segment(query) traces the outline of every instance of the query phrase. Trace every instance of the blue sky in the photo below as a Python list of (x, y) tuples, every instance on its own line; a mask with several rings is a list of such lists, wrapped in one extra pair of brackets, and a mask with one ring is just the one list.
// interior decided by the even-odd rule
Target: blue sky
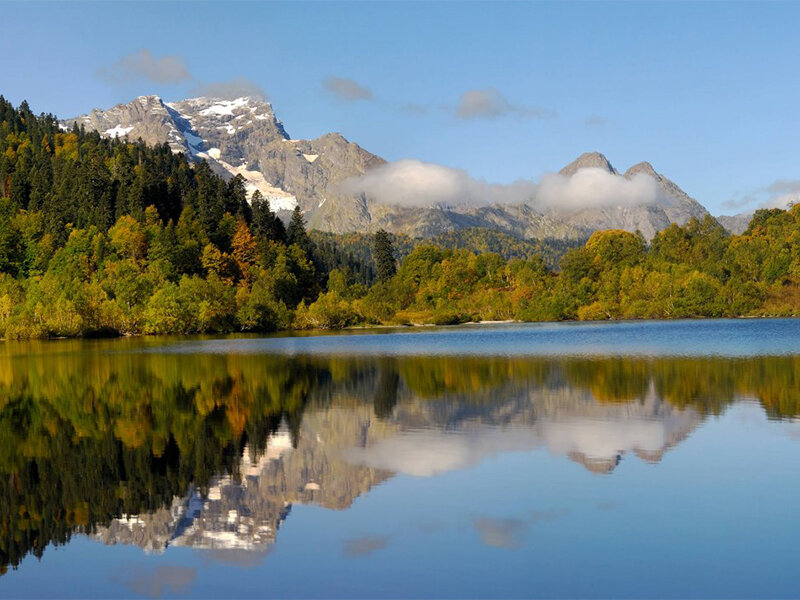
[(464, 169), (477, 178), (504, 183), (557, 170), (584, 151), (601, 150), (620, 171), (645, 159), (716, 213), (738, 212), (786, 193), (800, 193), (799, 119), (800, 3), (586, 3), (374, 2), (89, 3), (0, 2), (4, 34), (0, 38), (0, 92), (14, 103), (27, 99), (34, 109), (67, 117), (153, 93), (174, 101), (210, 85), (242, 77), (265, 90), (292, 137), (313, 137), (334, 130), (389, 160), (412, 158)]

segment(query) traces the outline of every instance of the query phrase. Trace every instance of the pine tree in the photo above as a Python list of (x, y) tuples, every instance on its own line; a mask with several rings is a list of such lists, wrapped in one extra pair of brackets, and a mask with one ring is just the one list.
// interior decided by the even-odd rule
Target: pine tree
[(286, 228), (282, 221), (278, 216), (274, 216), (272, 222), (272, 229), (271, 238), (275, 241), (283, 244), (287, 244), (287, 233)]
[(260, 191), (256, 190), (253, 194), (251, 199), (252, 215), (252, 231), (255, 236), (262, 240), (270, 240), (281, 243), (286, 243), (286, 230), (282, 222), (271, 209), (269, 200), (264, 198)]
[(384, 229), (379, 229), (375, 234), (373, 247), (374, 259), (376, 266), (377, 277), (379, 281), (386, 281), (392, 278), (396, 272), (396, 264), (393, 245), (389, 235)]
[(310, 252), (310, 240), (306, 231), (306, 223), (299, 205), (294, 209), (287, 232), (288, 243), (296, 245), (304, 250), (308, 255)]

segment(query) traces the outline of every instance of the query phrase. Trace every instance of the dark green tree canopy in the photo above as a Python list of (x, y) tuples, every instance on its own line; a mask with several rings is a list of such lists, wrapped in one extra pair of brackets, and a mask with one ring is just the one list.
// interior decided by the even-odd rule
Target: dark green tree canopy
[(396, 273), (396, 260), (394, 254), (394, 247), (390, 236), (384, 229), (379, 229), (374, 235), (373, 251), (377, 277), (379, 281), (387, 281), (393, 277)]
[(287, 231), (287, 240), (289, 244), (296, 245), (305, 250), (310, 249), (311, 245), (310, 239), (306, 230), (306, 222), (302, 210), (299, 205), (294, 208)]

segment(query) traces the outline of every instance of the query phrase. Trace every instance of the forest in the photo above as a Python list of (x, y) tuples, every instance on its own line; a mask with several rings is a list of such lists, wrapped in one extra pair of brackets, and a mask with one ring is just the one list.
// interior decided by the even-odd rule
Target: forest
[(248, 200), (243, 178), (222, 179), (204, 162), (194, 164), (165, 145), (149, 147), (139, 141), (108, 139), (76, 127), (63, 131), (53, 115), (33, 113), (24, 101), (17, 109), (0, 96), (0, 338), (12, 339), (114, 335), (219, 333), (382, 325), (447, 324), (486, 320), (534, 321), (769, 316), (800, 314), (800, 208), (759, 210), (742, 236), (729, 235), (712, 217), (668, 227), (648, 242), (640, 235), (619, 230), (595, 232), (584, 244), (525, 241), (494, 232), (468, 231), (423, 241), (385, 234), (339, 236), (307, 231), (299, 207), (285, 224), (257, 192)]

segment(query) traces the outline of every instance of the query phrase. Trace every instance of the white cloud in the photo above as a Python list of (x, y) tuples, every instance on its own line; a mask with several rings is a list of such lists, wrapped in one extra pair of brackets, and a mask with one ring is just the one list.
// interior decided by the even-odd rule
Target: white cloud
[(590, 127), (601, 126), (609, 124), (609, 120), (600, 115), (592, 114), (587, 117), (584, 121), (584, 125)]
[(768, 185), (742, 195), (736, 196), (725, 203), (726, 208), (748, 212), (752, 212), (759, 209), (779, 208), (786, 209), (800, 202), (800, 180), (794, 180), (778, 179)]
[(586, 168), (578, 171), (569, 178), (559, 174), (546, 174), (541, 178), (535, 203), (539, 206), (565, 209), (599, 206), (628, 206), (659, 203), (664, 201), (660, 194), (656, 181), (648, 175), (640, 174), (628, 179), (599, 168)]
[(123, 56), (120, 60), (108, 67), (103, 68), (98, 71), (99, 76), (111, 84), (124, 84), (144, 80), (152, 83), (163, 84), (175, 84), (191, 79), (191, 75), (183, 58), (178, 56), (168, 56), (156, 57), (147, 48), (143, 50)]
[(371, 90), (352, 79), (332, 76), (323, 81), (323, 86), (326, 91), (338, 99), (349, 102), (353, 102), (363, 100), (369, 100), (373, 98), (373, 94)]
[(539, 118), (553, 115), (553, 111), (535, 107), (524, 106), (511, 103), (500, 91), (492, 87), (482, 89), (468, 90), (462, 94), (455, 110), (457, 116), (462, 119), (467, 120), (485, 118), (495, 118), (507, 116), (530, 117), (535, 117)]
[(401, 160), (371, 170), (362, 176), (348, 180), (342, 186), (345, 193), (366, 195), (371, 200), (385, 204), (412, 206), (472, 206), (496, 204), (516, 204), (527, 203), (534, 207), (570, 209), (597, 206), (627, 206), (665, 202), (654, 179), (641, 173), (629, 180), (600, 169), (582, 169), (570, 178), (555, 174), (545, 174), (538, 184), (531, 180), (522, 180), (509, 184), (493, 184), (471, 177), (466, 171), (415, 160)]
[(268, 96), (264, 89), (256, 83), (243, 77), (237, 77), (228, 81), (201, 84), (194, 88), (192, 95), (232, 100), (231, 99), (247, 96), (253, 96), (267, 100)]
[(800, 180), (777, 180), (763, 190), (772, 196), (759, 207), (764, 208), (779, 208), (786, 209), (800, 202)]
[(786, 193), (771, 198), (757, 207), (760, 208), (774, 208), (787, 209), (800, 202), (800, 193)]
[(431, 163), (408, 159), (387, 164), (369, 171), (362, 176), (348, 180), (343, 185), (343, 191), (350, 193), (364, 193), (371, 199), (381, 203), (411, 206), (457, 205), (475, 205), (497, 203), (514, 203), (529, 201), (536, 189), (535, 182), (522, 180), (508, 185), (492, 184), (473, 178), (465, 171)]

